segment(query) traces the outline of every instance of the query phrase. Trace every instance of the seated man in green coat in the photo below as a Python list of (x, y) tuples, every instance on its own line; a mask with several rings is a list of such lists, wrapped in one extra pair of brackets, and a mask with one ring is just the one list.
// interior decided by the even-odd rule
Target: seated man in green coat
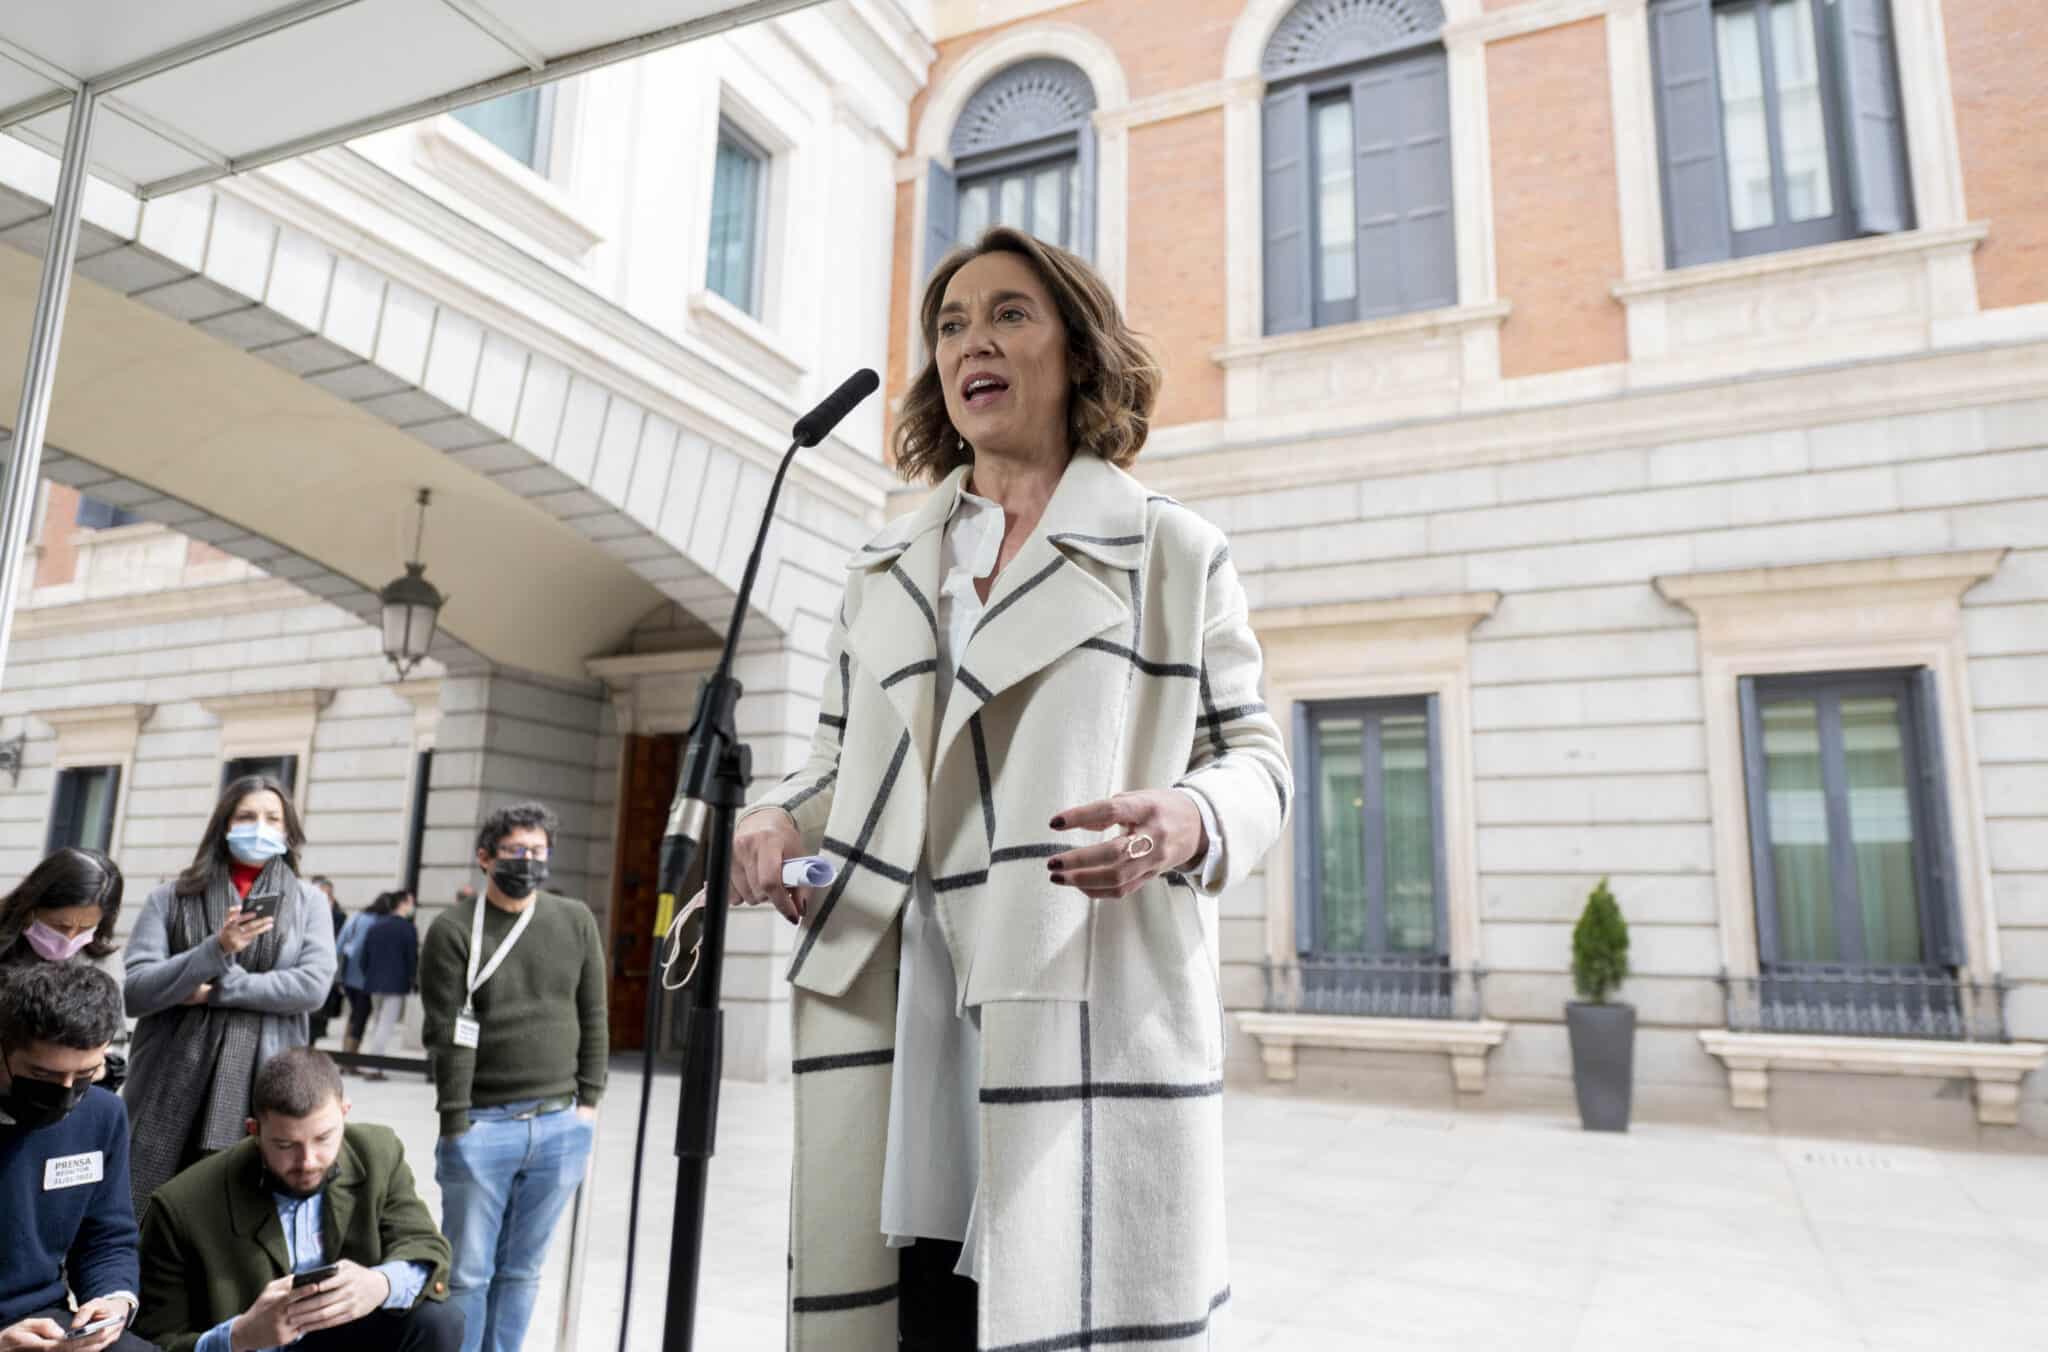
[(464, 1316), (445, 1300), (450, 1248), (419, 1198), (397, 1136), (385, 1126), (347, 1124), (348, 1104), (338, 1070), (325, 1054), (301, 1046), (266, 1061), (253, 1080), (249, 1138), (180, 1172), (153, 1195), (141, 1229), (141, 1308), (134, 1331), (170, 1352), (261, 1352), (288, 1346), (299, 1352), (375, 1348), (382, 1352), (457, 1352)]

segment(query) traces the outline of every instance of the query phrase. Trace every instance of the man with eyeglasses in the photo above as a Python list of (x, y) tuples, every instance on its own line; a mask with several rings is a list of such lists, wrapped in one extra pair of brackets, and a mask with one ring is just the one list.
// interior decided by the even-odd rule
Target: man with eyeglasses
[(437, 918), (424, 942), (420, 972), (425, 1042), (434, 1064), (441, 1129), (435, 1169), (442, 1194), (442, 1228), (454, 1252), (448, 1300), (465, 1313), (463, 1352), (516, 1352), (524, 1343), (551, 1234), (585, 1171), (605, 1082), (609, 1041), (605, 957), (593, 913), (583, 902), (543, 890), (558, 822), (541, 803), (524, 803), (494, 811), (478, 831), (475, 860), (486, 877), (483, 898), (457, 905)]

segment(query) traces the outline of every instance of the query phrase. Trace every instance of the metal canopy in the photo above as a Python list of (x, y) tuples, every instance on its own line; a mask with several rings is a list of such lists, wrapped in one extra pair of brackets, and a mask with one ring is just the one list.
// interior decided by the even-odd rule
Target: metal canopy
[(76, 250), (85, 180), (94, 176), (143, 198), (184, 189), (442, 112), (802, 8), (818, 0), (213, 0), (17, 0), (0, 4), (0, 129), (58, 156), (60, 167), (26, 367), (0, 501), (0, 673), (4, 673)]
[(52, 154), (62, 154), (77, 93), (89, 86), (98, 97), (87, 162), (90, 174), (143, 197), (172, 192), (454, 108), (810, 5), (817, 0), (316, 0), (63, 0), (0, 5), (0, 128)]

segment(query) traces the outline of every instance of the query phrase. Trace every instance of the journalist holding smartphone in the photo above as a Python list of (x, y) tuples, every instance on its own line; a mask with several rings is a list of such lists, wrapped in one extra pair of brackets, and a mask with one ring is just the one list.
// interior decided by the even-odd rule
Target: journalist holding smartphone
[(133, 1131), (132, 1186), (138, 1215), (154, 1190), (182, 1168), (241, 1139), (250, 1113), (252, 1081), (262, 1065), (281, 1051), (309, 1043), (309, 1015), (324, 1003), (335, 974), (335, 940), (326, 897), (298, 876), (298, 852), (306, 839), (286, 788), (266, 776), (243, 776), (228, 784), (208, 822), (192, 863), (181, 875), (149, 893), (125, 953), (126, 1010), (138, 1020), (131, 1043), (129, 1077), (124, 1092)]
[(398, 1137), (386, 1127), (348, 1122), (350, 1107), (335, 1062), (316, 1049), (295, 1047), (272, 1058), (255, 1076), (245, 1139), (183, 1172), (158, 1190), (143, 1218), (141, 1252), (142, 1311), (136, 1329), (168, 1352), (252, 1352), (289, 1346), (296, 1352), (339, 1352), (369, 1348), (384, 1352), (454, 1352), (461, 1344), (463, 1313), (446, 1301), (449, 1248), (418, 1195)]
[(137, 1304), (137, 1239), (127, 1183), (128, 1124), (118, 1099), (93, 1083), (121, 1023), (120, 992), (110, 976), (85, 963), (40, 962), (12, 971), (0, 970), (0, 1219), (0, 1352), (106, 1352), (149, 1352), (149, 1345), (125, 1331)]

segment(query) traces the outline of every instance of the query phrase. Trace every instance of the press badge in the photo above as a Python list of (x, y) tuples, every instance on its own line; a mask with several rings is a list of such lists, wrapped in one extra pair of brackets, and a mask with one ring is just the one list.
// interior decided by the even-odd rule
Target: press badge
[(92, 1152), (48, 1159), (45, 1164), (43, 1187), (45, 1191), (57, 1190), (96, 1183), (104, 1177), (103, 1151)]
[(480, 1023), (474, 1016), (473, 1011), (466, 1009), (455, 1018), (453, 1029), (453, 1044), (458, 1047), (474, 1049), (480, 1045)]

